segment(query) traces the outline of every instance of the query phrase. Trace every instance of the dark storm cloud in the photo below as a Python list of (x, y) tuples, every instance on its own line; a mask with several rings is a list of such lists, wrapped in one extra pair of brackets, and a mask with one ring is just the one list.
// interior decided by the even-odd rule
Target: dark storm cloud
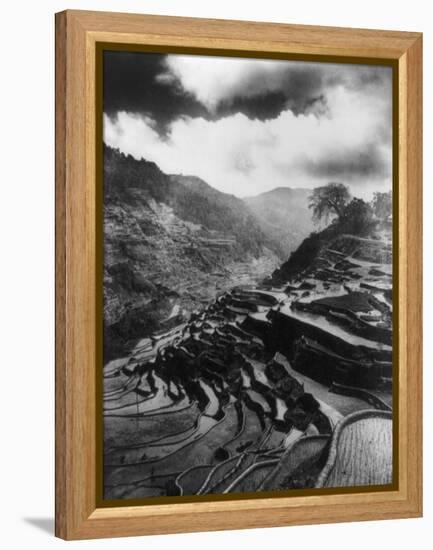
[[(288, 64), (285, 71), (273, 78), (262, 74), (259, 67), (256, 73), (250, 74), (239, 80), (231, 98), (221, 101), (215, 111), (220, 117), (240, 112), (252, 119), (266, 120), (278, 117), (281, 112), (289, 109), (296, 115), (313, 113), (321, 116), (326, 110), (326, 99), (324, 94), (326, 85), (322, 69), (317, 67), (295, 66)], [(256, 96), (254, 90), (258, 91)]]
[[(247, 96), (235, 96), (220, 105), (219, 111), (225, 114), (239, 111), (252, 118), (266, 119), (275, 118), (283, 111), (289, 109), (296, 115), (313, 113), (317, 116), (324, 116), (328, 111), (327, 95), (331, 89), (340, 86), (349, 90), (376, 95), (388, 94), (390, 87), (390, 71), (384, 71), (383, 67), (350, 65), (341, 65), (293, 62), (289, 62), (277, 79), (269, 78), (268, 84), (259, 67), (255, 74), (249, 75), (238, 84), (239, 88), (247, 91)], [(253, 90), (260, 90), (268, 86), (268, 91), (256, 97)]]
[[(219, 102), (215, 110), (211, 110), (191, 93), (182, 87), (182, 83), (167, 71), (165, 54), (134, 52), (106, 51), (104, 55), (104, 112), (113, 119), (120, 110), (149, 117), (155, 122), (158, 132), (164, 134), (171, 122), (183, 116), (195, 118), (200, 116), (208, 120), (214, 120), (237, 113), (241, 113), (252, 119), (266, 120), (275, 118), (283, 111), (289, 109), (296, 114), (314, 112), (325, 105), (325, 100), (322, 94), (323, 76), (319, 69), (306, 66), (288, 67), (286, 74), (278, 78), (278, 82), (268, 85), (266, 78), (260, 71), (254, 72), (244, 79), (240, 79), (234, 91), (235, 95)], [(247, 89), (250, 95), (244, 95)]]
[[(277, 118), (283, 111), (290, 110), (296, 115), (312, 113), (319, 117), (328, 113), (328, 94), (331, 89), (340, 86), (356, 91), (376, 94), (387, 93), (389, 88), (390, 71), (384, 71), (382, 67), (284, 61), (272, 61), (227, 59), (223, 65), (220, 60), (198, 56), (183, 56), (136, 52), (113, 52), (104, 53), (104, 112), (113, 119), (119, 110), (144, 115), (153, 119), (159, 133), (165, 133), (170, 122), (182, 117), (202, 117), (209, 121), (240, 113), (251, 119), (266, 120)], [(214, 70), (208, 71), (209, 62)]]
[(324, 114), (327, 110), (326, 101), (323, 95), (316, 96), (310, 95), (306, 95), (303, 97), (289, 97), (283, 92), (268, 92), (268, 93), (256, 96), (246, 98), (237, 96), (230, 101), (221, 102), (216, 110), (216, 115), (219, 117), (235, 114), (239, 112), (251, 119), (266, 120), (277, 118), (281, 112), (290, 109), (295, 115), (312, 113), (318, 115)]
[(382, 178), (390, 175), (390, 168), (389, 163), (384, 157), (379, 148), (378, 143), (368, 143), (359, 149), (339, 152), (335, 151), (330, 155), (324, 156), (318, 160), (305, 159), (299, 163), (300, 167), (308, 174), (314, 177), (318, 177), (350, 181), (355, 179), (370, 178)]
[(125, 52), (105, 51), (104, 56), (104, 81), (103, 85), (104, 95), (104, 111), (110, 118), (114, 118), (119, 111), (124, 111), (144, 115), (153, 119), (160, 133), (164, 133), (171, 122), (183, 116), (207, 116), (207, 109), (190, 94), (175, 86), (170, 86), (158, 81), (157, 76), (163, 72), (166, 55), (162, 54), (135, 52)]
[(318, 63), (293, 61), (257, 60), (233, 58), (209, 58), (198, 56), (172, 56), (165, 58), (165, 71), (159, 76), (160, 82), (188, 91), (212, 112), (212, 118), (232, 115), (240, 112), (250, 118), (264, 120), (275, 118), (283, 111), (290, 110), (296, 115), (311, 113), (319, 117), (328, 114), (328, 98), (331, 91), (338, 86), (357, 93), (369, 94), (379, 97), (390, 92), (391, 70), (378, 66)]
[(118, 52), (105, 55), (105, 96), (104, 139), (107, 144), (133, 156), (154, 161), (167, 173), (188, 173), (197, 175), (219, 190), (242, 196), (258, 194), (276, 187), (292, 186), (309, 188), (332, 181), (343, 181), (356, 191), (356, 196), (368, 197), (374, 190), (389, 188), (392, 174), (392, 73), (390, 68), (358, 65), (225, 58), (188, 55), (135, 54)]
[(238, 96), (228, 101), (222, 101), (218, 106), (216, 110), (216, 115), (220, 117), (235, 114), (239, 112), (251, 119), (257, 119), (264, 120), (276, 118), (286, 106), (286, 98), (282, 92), (270, 92), (262, 95), (247, 98)]

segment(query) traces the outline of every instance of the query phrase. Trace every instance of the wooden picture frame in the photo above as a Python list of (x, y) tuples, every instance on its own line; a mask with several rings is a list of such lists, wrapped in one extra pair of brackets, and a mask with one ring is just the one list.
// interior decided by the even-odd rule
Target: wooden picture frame
[[(338, 522), (416, 517), (422, 514), (422, 231), (422, 35), (417, 33), (182, 18), (71, 10), (56, 14), (56, 536), (69, 540), (76, 539)], [(116, 43), (185, 52), (209, 52), (248, 56), (319, 60), (324, 57), (355, 62), (384, 60), (393, 67), (395, 74), (394, 98), (397, 102), (394, 124), (395, 171), (398, 227), (395, 264), (398, 281), (396, 299), (398, 322), (395, 343), (398, 360), (398, 469), (395, 486), (389, 491), (365, 491), (241, 499), (179, 502), (138, 506), (100, 507), (97, 497), (98, 458), (96, 393), (98, 386), (95, 367), (101, 359), (98, 336), (101, 295), (97, 277), (101, 252), (97, 249), (99, 226), (96, 222), (98, 200), (96, 134), (100, 129), (95, 103), (97, 81), (96, 54), (100, 43)]]

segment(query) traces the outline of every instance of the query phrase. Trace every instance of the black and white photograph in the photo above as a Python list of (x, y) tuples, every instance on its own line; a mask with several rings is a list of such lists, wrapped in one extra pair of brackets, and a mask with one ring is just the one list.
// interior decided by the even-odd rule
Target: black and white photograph
[(383, 65), (155, 53), (109, 49), (103, 51), (103, 178), (103, 496), (106, 501), (202, 495), (246, 494), (368, 487), (385, 488), (393, 483), (393, 69)]

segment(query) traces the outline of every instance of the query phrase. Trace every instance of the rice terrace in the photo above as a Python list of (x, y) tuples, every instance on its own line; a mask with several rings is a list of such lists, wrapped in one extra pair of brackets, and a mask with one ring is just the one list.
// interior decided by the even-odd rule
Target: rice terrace
[(103, 410), (104, 491), (105, 500), (388, 485), (393, 481), (393, 243), (391, 148), (391, 76), (387, 67), (119, 52), (104, 52), (104, 331)]

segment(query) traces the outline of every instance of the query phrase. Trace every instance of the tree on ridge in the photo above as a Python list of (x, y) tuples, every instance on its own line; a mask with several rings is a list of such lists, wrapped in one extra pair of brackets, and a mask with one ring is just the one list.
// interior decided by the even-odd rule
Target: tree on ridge
[(336, 215), (339, 220), (341, 220), (346, 206), (350, 200), (351, 196), (348, 187), (342, 183), (335, 182), (331, 182), (327, 185), (315, 188), (309, 198), (309, 206), (313, 211), (313, 218), (317, 223), (323, 218), (327, 223), (331, 215)]

